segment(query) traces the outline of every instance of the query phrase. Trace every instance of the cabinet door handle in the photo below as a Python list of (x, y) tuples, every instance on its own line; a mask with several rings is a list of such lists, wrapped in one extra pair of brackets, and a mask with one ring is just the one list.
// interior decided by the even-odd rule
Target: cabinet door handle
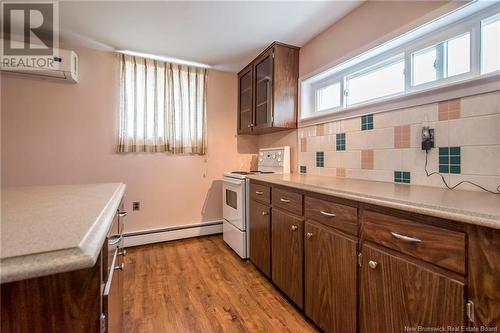
[(122, 262), (121, 265), (117, 266), (114, 267), (115, 270), (121, 270), (123, 271), (125, 266), (124, 262), (123, 264)]
[(118, 214), (119, 217), (126, 217), (127, 216), (127, 212), (125, 211), (119, 211)]
[(321, 214), (325, 216), (332, 217), (336, 217), (336, 214), (323, 211), (320, 211)]
[(292, 231), (296, 231), (298, 228), (298, 226), (294, 225), (292, 225), (291, 228)]
[(270, 214), (266, 211), (262, 211), (262, 215), (265, 216)]
[(400, 234), (395, 232), (391, 232), (391, 235), (396, 238), (403, 241), (408, 242), (416, 243), (420, 243), (421, 241), (420, 239), (403, 235)]
[(376, 261), (370, 260), (369, 263), (368, 262), (370, 268), (375, 269), (377, 269), (375, 268), (379, 265), (378, 264)]
[(122, 241), (123, 237), (124, 236), (120, 235), (118, 236), (114, 236), (108, 239), (108, 245), (115, 245)]
[(288, 199), (284, 198), (280, 198), (280, 201), (285, 203), (289, 203), (291, 201)]
[(126, 256), (127, 250), (125, 249), (121, 249), (123, 250), (119, 252), (118, 255), (122, 256)]
[(255, 194), (259, 195), (263, 195), (263, 192), (261, 191), (255, 191)]
[(313, 235), (313, 233), (309, 232), (307, 233), (306, 234), (307, 238), (311, 238)]

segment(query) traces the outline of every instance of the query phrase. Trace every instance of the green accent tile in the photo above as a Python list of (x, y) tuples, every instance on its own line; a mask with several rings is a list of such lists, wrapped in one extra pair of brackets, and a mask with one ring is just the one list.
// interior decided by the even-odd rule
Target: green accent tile
[(307, 170), (306, 166), (302, 166), (301, 164), (300, 169), (300, 173), (306, 173), (307, 171)]
[(459, 165), (460, 165), (461, 161), (461, 160), (460, 156), (450, 156), (449, 161), (450, 164)]
[(404, 171), (394, 171), (394, 182), (399, 183), (407, 183), (407, 184), (411, 182), (411, 176), (410, 172)]
[(449, 155), (449, 148), (447, 147), (440, 147), (439, 150), (439, 155), (441, 156), (445, 156)]
[(337, 134), (336, 135), (336, 149), (337, 151), (342, 150), (346, 150), (346, 144), (345, 137), (345, 133), (339, 133)]
[(439, 156), (439, 162), (440, 166), (442, 164), (449, 164), (449, 157), (447, 156)]
[(361, 130), (368, 130), (373, 129), (373, 115), (369, 114), (371, 115), (367, 115), (361, 116)]
[(394, 173), (394, 177), (395, 179), (397, 178), (401, 179), (399, 178), (402, 178), (402, 172), (400, 171), (395, 171)]
[(316, 152), (316, 167), (324, 167), (324, 152)]
[(447, 165), (439, 165), (439, 172), (442, 173), (449, 173), (449, 166)]
[(449, 170), (451, 171), (449, 172), (455, 174), (459, 174), (461, 173), (461, 169), (460, 165), (450, 165)]
[(411, 179), (411, 175), (410, 172), (403, 172), (403, 183), (410, 183)]
[(450, 154), (451, 155), (460, 155), (461, 151), (460, 147), (451, 147), (449, 148)]

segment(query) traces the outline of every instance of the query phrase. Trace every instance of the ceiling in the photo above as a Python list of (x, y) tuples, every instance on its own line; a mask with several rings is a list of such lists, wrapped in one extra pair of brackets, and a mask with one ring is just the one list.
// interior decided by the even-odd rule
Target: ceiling
[(361, 0), (355, 1), (265, 1), (177, 2), (155, 1), (150, 2), (138, 1), (68, 1), (60, 2), (60, 21), (61, 41), (68, 43), (106, 50), (123, 49), (182, 59), (207, 64), (217, 69), (236, 72), (240, 70), (274, 40), (298, 46), (301, 46), (353, 9), (362, 4)]

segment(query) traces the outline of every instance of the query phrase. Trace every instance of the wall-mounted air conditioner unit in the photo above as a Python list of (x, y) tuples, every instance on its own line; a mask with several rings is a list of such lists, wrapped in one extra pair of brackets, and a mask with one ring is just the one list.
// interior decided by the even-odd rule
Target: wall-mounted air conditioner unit
[(46, 79), (56, 79), (74, 83), (78, 83), (78, 56), (74, 51), (68, 50), (58, 49), (54, 51), (55, 56), (51, 57), (46, 61), (42, 61), (43, 59), (38, 60), (36, 68), (32, 64), (33, 56), (26, 56), (14, 58), (12, 62), (9, 62), (9, 58), (5, 55), (0, 63), (0, 69), (2, 72), (31, 77)]

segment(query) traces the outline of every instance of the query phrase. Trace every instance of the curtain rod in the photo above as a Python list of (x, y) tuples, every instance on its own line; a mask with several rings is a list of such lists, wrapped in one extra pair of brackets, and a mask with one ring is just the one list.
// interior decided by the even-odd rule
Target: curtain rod
[(127, 50), (115, 50), (115, 52), (119, 53), (133, 56), (137, 56), (149, 59), (158, 60), (173, 63), (203, 68), (211, 68), (211, 66), (206, 64), (191, 61), (170, 57), (166, 56), (162, 56), (151, 54)]

